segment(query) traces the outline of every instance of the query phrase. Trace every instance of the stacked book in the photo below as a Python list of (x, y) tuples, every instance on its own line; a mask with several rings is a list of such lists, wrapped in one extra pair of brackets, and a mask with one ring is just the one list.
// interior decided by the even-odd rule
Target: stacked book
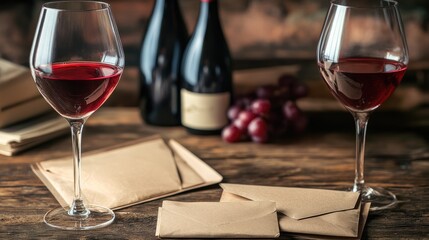
[(46, 114), (33, 118), (29, 119), (13, 125), (0, 129), (0, 154), (8, 156), (12, 156), (21, 151), (29, 148), (51, 139), (61, 135), (69, 131), (67, 122), (61, 117), (55, 114)]
[(38, 91), (28, 68), (0, 59), (0, 154), (11, 156), (21, 151), (53, 138), (67, 131), (68, 127), (66, 122), (58, 116), (52, 113), (52, 109), (43, 98)]

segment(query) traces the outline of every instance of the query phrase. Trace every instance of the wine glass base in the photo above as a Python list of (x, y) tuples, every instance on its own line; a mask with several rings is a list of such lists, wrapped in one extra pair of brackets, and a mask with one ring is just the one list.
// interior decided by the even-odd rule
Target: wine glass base
[(390, 209), (394, 207), (395, 207), (398, 202), (398, 201), (396, 197), (392, 192), (388, 191), (383, 188), (376, 187), (374, 188), (365, 186), (362, 190), (361, 195), (361, 200), (364, 202), (371, 202), (370, 212), (371, 211), (377, 211), (386, 209)]
[(53, 209), (46, 213), (44, 217), (44, 222), (48, 225), (52, 227), (64, 230), (88, 230), (100, 228), (110, 225), (115, 219), (115, 215), (113, 211), (107, 208), (99, 206), (93, 205), (87, 205), (86, 207), (91, 212), (87, 215), (81, 216), (77, 216), (69, 215), (68, 210), (61, 207), (59, 208)]

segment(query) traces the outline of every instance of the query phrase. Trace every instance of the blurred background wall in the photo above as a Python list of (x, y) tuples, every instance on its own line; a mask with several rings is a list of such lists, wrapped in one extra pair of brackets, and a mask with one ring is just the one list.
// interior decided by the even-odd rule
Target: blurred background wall
[[(272, 65), (299, 64), (308, 67), (306, 78), (316, 78), (317, 71), (315, 63), (315, 54), (317, 42), (330, 0), (220, 0), (220, 12), (225, 34), (235, 62), (236, 69)], [(114, 97), (108, 104), (113, 105), (137, 105), (137, 95), (138, 73), (137, 68), (140, 44), (155, 0), (107, 0), (111, 5), (119, 29), (126, 54), (127, 69), (117, 92), (116, 96), (128, 93), (129, 98)], [(0, 6), (0, 56), (4, 58), (23, 65), (27, 65), (30, 47), (41, 5), (43, 1), (37, 0), (1, 1)], [(399, 0), (409, 45), (411, 62), (407, 80), (424, 88), (428, 88), (429, 52), (429, 0)], [(199, 10), (199, 0), (179, 0), (189, 32), (192, 32)]]

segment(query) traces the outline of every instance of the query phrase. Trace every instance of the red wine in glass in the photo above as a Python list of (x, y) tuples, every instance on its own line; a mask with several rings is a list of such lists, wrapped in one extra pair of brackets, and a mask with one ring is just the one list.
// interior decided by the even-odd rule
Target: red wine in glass
[(30, 68), (38, 89), (48, 103), (63, 117), (68, 121), (71, 131), (73, 162), (73, 175), (64, 177), (73, 177), (73, 196), (68, 207), (57, 207), (47, 212), (42, 219), (49, 226), (64, 230), (86, 230), (95, 229), (107, 226), (115, 220), (115, 214), (111, 209), (92, 203), (87, 203), (83, 197), (81, 183), (81, 167), (82, 159), (81, 148), (83, 128), (86, 121), (108, 98), (117, 85), (125, 64), (125, 59), (123, 49), (117, 28), (109, 4), (97, 1), (73, 0), (75, 1), (51, 1), (43, 4), (41, 11), (30, 54)]
[[(356, 146), (355, 177), (352, 191), (361, 193), (361, 201), (371, 203), (370, 210), (381, 210), (394, 207), (398, 201), (395, 194), (381, 187), (370, 187), (365, 183), (364, 172), (366, 130), (370, 114), (382, 104), (393, 92), (400, 83), (405, 73), (409, 59), (406, 37), (399, 10), (397, 0), (362, 1), (348, 0), (332, 0), (322, 30), (317, 49), (317, 61), (321, 75), (332, 93), (338, 100), (354, 116), (356, 131)], [(362, 24), (363, 18), (368, 24)]]
[(392, 60), (377, 58), (366, 58), (352, 57), (339, 59), (338, 63), (331, 64), (324, 62), (319, 63), (319, 69), (326, 83), (333, 94), (344, 106), (354, 111), (367, 111), (375, 109), (383, 103), (394, 91), (401, 81), (407, 68), (406, 64)]
[(79, 118), (84, 117), (98, 109), (108, 98), (115, 88), (120, 78), (122, 72), (121, 68), (114, 66), (97, 62), (68, 62), (64, 63), (56, 63), (48, 66), (44, 66), (35, 70), (36, 82), (43, 95), (48, 101), (60, 114), (73, 118)]

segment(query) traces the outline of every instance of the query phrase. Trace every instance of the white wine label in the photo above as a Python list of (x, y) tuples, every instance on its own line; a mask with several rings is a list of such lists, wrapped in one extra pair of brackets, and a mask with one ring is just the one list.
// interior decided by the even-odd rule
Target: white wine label
[(189, 91), (185, 89), (181, 89), (181, 112), (182, 124), (187, 127), (199, 130), (216, 130), (221, 128), (227, 125), (228, 121), (227, 116), (227, 112), (230, 102), (230, 92), (216, 93), (196, 93)]

